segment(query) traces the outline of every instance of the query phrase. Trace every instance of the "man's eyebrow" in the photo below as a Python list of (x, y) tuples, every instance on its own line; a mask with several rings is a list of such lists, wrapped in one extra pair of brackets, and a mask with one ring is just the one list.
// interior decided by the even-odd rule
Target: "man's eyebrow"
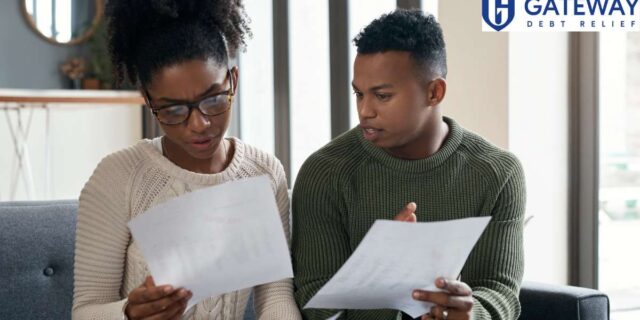
[[(367, 90), (371, 91), (375, 91), (381, 89), (382, 89), (390, 88), (395, 87), (391, 84), (384, 83), (386, 84), (381, 84), (370, 88)], [(358, 90), (358, 88), (352, 81), (351, 85), (353, 89)]]
[(382, 84), (369, 88), (369, 91), (373, 92), (378, 90), (383, 89), (393, 88), (394, 86), (391, 84), (386, 83)]

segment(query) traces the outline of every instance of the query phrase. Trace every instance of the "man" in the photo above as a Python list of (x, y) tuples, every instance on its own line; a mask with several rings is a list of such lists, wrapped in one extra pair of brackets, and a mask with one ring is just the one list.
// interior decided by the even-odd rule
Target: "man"
[[(353, 91), (356, 96), (360, 125), (340, 136), (312, 155), (300, 170), (293, 193), (293, 256), (296, 300), (301, 308), (334, 275), (355, 249), (376, 219), (393, 219), (407, 221), (437, 221), (491, 215), (491, 221), (465, 263), (460, 280), (438, 278), (436, 284), (443, 292), (410, 291), (414, 299), (433, 302), (437, 305), (422, 319), (517, 319), (520, 312), (518, 297), (523, 270), (522, 232), (525, 197), (523, 170), (515, 156), (492, 145), (478, 135), (464, 129), (452, 119), (443, 116), (440, 104), (445, 97), (447, 68), (445, 46), (441, 28), (432, 16), (426, 16), (420, 11), (397, 10), (374, 21), (353, 40), (358, 50), (354, 65)], [(395, 319), (400, 316), (397, 310), (346, 310), (341, 319)], [(337, 312), (333, 310), (303, 309), (305, 318), (323, 320)]]

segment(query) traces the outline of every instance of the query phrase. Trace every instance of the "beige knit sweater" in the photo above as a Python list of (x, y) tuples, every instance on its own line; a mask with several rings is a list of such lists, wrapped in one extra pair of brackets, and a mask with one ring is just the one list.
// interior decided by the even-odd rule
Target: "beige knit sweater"
[[(139, 249), (133, 240), (127, 225), (128, 221), (155, 205), (199, 188), (253, 176), (266, 175), (270, 178), (280, 213), (285, 234), (289, 239), (289, 204), (286, 178), (281, 164), (275, 157), (248, 145), (235, 138), (231, 138), (235, 151), (229, 166), (219, 174), (199, 174), (182, 169), (166, 159), (150, 140), (144, 140), (131, 147), (108, 156), (102, 160), (80, 194), (75, 253), (73, 319), (122, 319), (124, 305), (129, 292), (142, 284), (149, 271)], [(259, 319), (302, 319), (292, 294), (293, 290), (291, 278), (255, 287), (255, 308)], [(249, 288), (209, 298), (199, 303), (185, 313), (182, 319), (242, 319), (251, 289)]]

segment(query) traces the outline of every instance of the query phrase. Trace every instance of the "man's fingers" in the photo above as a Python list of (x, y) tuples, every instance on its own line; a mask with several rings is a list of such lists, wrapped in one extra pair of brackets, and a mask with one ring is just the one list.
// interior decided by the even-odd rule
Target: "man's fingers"
[(442, 278), (438, 278), (435, 283), (438, 288), (445, 290), (455, 295), (460, 295), (462, 296), (467, 295), (471, 295), (472, 291), (470, 287), (465, 283), (457, 280), (453, 280), (449, 279), (449, 280)]
[(413, 298), (416, 300), (431, 302), (437, 305), (463, 310), (470, 310), (473, 306), (473, 298), (470, 296), (458, 296), (452, 295), (446, 292), (435, 292), (419, 290), (414, 290), (413, 294)]
[(417, 206), (414, 202), (410, 202), (395, 216), (394, 220), (396, 221), (415, 222), (417, 221), (417, 216), (416, 218), (415, 211)]
[[(464, 311), (455, 309), (447, 308), (447, 319), (449, 320), (464, 319), (468, 319), (467, 311)], [(444, 308), (440, 306), (433, 306), (430, 311), (431, 319), (444, 319)]]

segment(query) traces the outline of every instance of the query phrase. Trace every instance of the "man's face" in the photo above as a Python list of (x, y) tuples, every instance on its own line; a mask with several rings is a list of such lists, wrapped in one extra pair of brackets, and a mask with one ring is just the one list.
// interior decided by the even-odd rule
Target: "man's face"
[(365, 54), (358, 54), (355, 59), (354, 68), (353, 89), (356, 96), (358, 113), (363, 136), (377, 146), (397, 155), (406, 154), (407, 148), (412, 148), (422, 137), (427, 130), (426, 125), (434, 122), (429, 120), (436, 116), (429, 106), (430, 97), (427, 82), (417, 76), (416, 65), (413, 61), (409, 52), (397, 51), (388, 51), (383, 53)]

